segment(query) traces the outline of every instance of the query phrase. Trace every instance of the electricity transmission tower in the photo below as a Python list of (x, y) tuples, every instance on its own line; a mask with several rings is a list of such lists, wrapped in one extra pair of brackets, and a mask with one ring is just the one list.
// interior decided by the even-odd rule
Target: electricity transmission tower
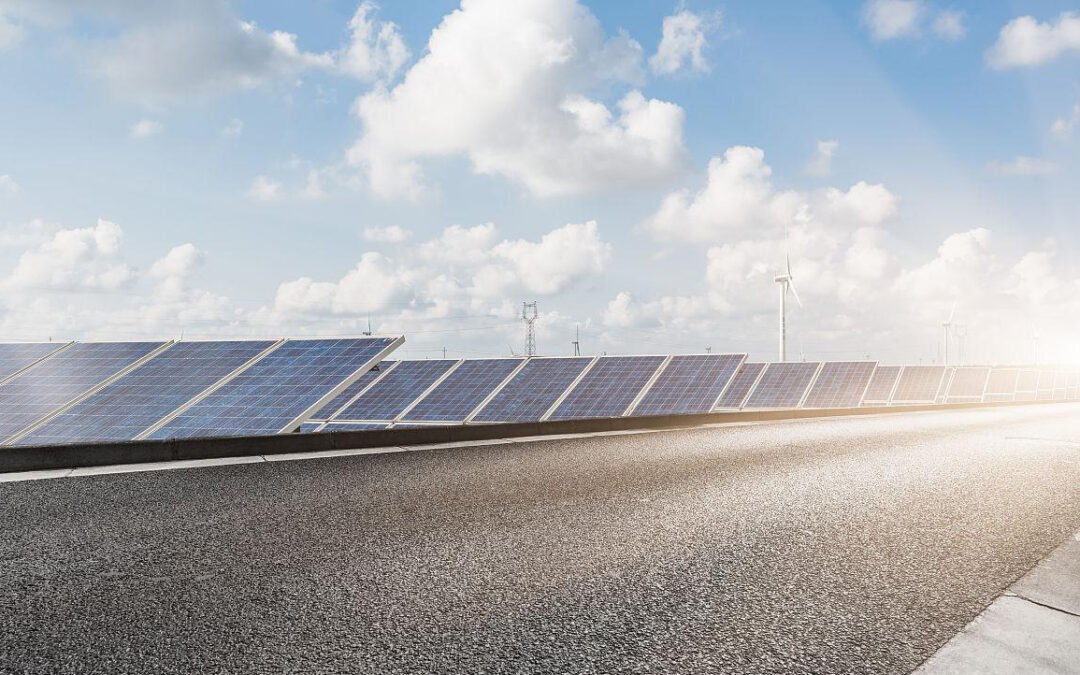
[(525, 351), (524, 355), (527, 357), (532, 357), (536, 355), (536, 347), (535, 324), (538, 317), (537, 301), (523, 302), (521, 318), (526, 323)]

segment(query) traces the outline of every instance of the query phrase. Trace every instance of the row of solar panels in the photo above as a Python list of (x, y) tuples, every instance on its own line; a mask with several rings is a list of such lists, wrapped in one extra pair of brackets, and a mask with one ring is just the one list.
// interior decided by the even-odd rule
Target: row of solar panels
[(416, 427), (433, 424), (524, 422), (605, 417), (688, 414), (737, 409), (822, 408), (998, 401), (1048, 400), (1080, 398), (1080, 372), (1013, 368), (921, 366), (879, 366), (874, 362), (777, 363), (745, 363), (746, 354), (720, 355), (634, 356), (513, 359), (444, 360), (386, 362), (363, 376), (299, 429), (306, 432)]
[(252, 340), (195, 342), (49, 343), (0, 344), (0, 445), (36, 445), (74, 442), (289, 433), (403, 342), (403, 338), (357, 338), (351, 339)]
[(959, 402), (1080, 399), (1080, 372), (1029, 368), (878, 366), (875, 362), (747, 363), (745, 354), (384, 361), (404, 338), (351, 338), (247, 341), (0, 344), (0, 444), (51, 444), (75, 442), (240, 435), (470, 423), (520, 422), (627, 416), (692, 414), (721, 409), (824, 408)]

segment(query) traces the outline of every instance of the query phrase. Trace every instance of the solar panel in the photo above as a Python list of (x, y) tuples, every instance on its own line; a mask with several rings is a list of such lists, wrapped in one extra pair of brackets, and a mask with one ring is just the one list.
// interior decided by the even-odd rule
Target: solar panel
[(1039, 371), (1032, 369), (1020, 370), (1017, 380), (1016, 387), (1015, 401), (1036, 401), (1039, 377)]
[(522, 359), (504, 359), (486, 359), (466, 360), (412, 408), (402, 415), (403, 419), (414, 421), (443, 421), (464, 422), (475, 409), (522, 363)]
[(352, 422), (333, 422), (328, 424), (322, 430), (323, 432), (346, 431), (375, 430), (389, 428), (387, 424)]
[(794, 408), (798, 406), (821, 364), (814, 362), (779, 362), (769, 364), (745, 403), (746, 408)]
[(731, 383), (721, 397), (717, 404), (717, 408), (740, 408), (765, 367), (765, 363), (743, 363), (734, 376)]
[(1014, 368), (992, 368), (987, 381), (986, 390), (983, 398), (984, 402), (1008, 402), (1014, 400), (1020, 370)]
[(66, 346), (67, 343), (0, 343), (0, 381), (6, 379), (21, 370), (33, 364), (39, 360)]
[(13, 377), (0, 387), (0, 438), (9, 439), (38, 421), (76, 399), (162, 346), (163, 342), (124, 342), (120, 343), (77, 343)]
[(902, 366), (884, 366), (878, 365), (875, 369), (865, 393), (862, 404), (864, 406), (887, 405), (891, 399), (892, 393), (902, 370)]
[(1056, 400), (1065, 400), (1067, 396), (1068, 379), (1069, 375), (1067, 371), (1062, 371), (1060, 370), (1055, 373), (1053, 399)]
[(990, 372), (990, 367), (958, 367), (953, 374), (948, 390), (947, 402), (952, 403), (959, 403), (982, 402)]
[(286, 342), (147, 437), (159, 439), (172, 438), (271, 434), (292, 430), (287, 428), (328, 395), (397, 344), (400, 339), (388, 338), (347, 338), (343, 339), (299, 339)]
[(1053, 370), (1043, 369), (1038, 373), (1037, 400), (1053, 400), (1053, 395), (1055, 373)]
[(825, 362), (803, 404), (807, 408), (833, 408), (858, 407), (862, 401), (864, 393), (874, 373), (876, 364), (872, 362)]
[(548, 418), (552, 420), (612, 417), (622, 416), (666, 358), (662, 356), (612, 356), (598, 358), (592, 367)]
[(393, 368), (400, 362), (390, 361), (382, 361), (374, 366), (362, 375), (358, 380), (347, 387), (313, 415), (313, 418), (325, 419), (333, 416), (356, 396), (370, 386), (373, 382)]
[(707, 354), (703, 355), (681, 355), (673, 356), (631, 414), (636, 416), (649, 415), (672, 415), (710, 412), (721, 394), (745, 358), (746, 354)]
[(481, 422), (512, 422), (539, 421), (543, 416), (589, 364), (594, 360), (590, 357), (570, 357), (566, 358), (533, 358), (479, 411), (472, 421)]
[(1068, 387), (1067, 398), (1072, 400), (1080, 398), (1080, 372), (1073, 371), (1070, 375)]
[(940, 404), (946, 402), (946, 395), (951, 381), (956, 371), (956, 367), (946, 367), (945, 373), (940, 383), (934, 402)]
[(946, 370), (944, 366), (904, 366), (892, 398), (892, 403), (933, 403), (941, 386)]
[(18, 441), (19, 445), (121, 440), (131, 440), (274, 344), (272, 340), (249, 341), (182, 342), (173, 345), (153, 358), (57, 416)]
[(335, 415), (335, 419), (352, 420), (383, 420), (390, 421), (394, 419), (441, 377), (457, 364), (457, 360), (439, 360), (402, 361), (366, 392)]

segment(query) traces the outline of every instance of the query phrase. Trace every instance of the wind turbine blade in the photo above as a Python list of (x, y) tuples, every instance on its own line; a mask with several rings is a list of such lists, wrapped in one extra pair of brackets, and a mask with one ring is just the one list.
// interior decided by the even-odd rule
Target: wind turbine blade
[(787, 286), (791, 291), (793, 296), (800, 308), (803, 308), (804, 306), (791, 279), (789, 278)]

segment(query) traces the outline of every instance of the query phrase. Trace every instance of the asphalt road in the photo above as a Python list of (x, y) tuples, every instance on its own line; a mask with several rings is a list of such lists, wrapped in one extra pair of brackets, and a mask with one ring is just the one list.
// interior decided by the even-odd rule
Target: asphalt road
[(1080, 404), (795, 422), (329, 459), (0, 484), (0, 673), (103, 673), (686, 672), (909, 672), (967, 623), (1004, 588), (1080, 527)]

